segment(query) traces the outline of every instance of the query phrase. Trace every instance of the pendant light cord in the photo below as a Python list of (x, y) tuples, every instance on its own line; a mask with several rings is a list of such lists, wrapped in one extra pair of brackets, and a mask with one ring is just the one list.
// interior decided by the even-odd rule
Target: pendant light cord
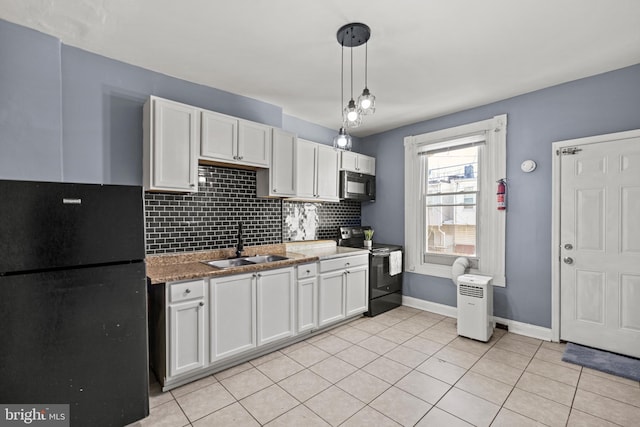
[(351, 98), (353, 101), (353, 47), (350, 47), (351, 51)]
[(365, 88), (368, 88), (367, 78), (368, 66), (368, 42), (366, 42), (365, 45)]
[(342, 48), (341, 49), (341, 90), (340, 111), (340, 116), (342, 116), (342, 112), (344, 107), (342, 103), (344, 98), (344, 39), (341, 44)]

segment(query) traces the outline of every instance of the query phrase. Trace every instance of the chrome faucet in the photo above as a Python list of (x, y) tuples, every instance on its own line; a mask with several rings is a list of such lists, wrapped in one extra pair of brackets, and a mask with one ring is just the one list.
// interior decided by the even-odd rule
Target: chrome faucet
[(244, 250), (242, 235), (242, 222), (238, 222), (238, 239), (236, 247), (236, 257), (241, 257), (242, 253)]

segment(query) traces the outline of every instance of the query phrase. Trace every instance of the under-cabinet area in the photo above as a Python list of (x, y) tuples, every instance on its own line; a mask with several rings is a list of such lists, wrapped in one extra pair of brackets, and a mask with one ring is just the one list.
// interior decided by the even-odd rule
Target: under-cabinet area
[[(157, 257), (157, 266), (151, 258), (148, 270), (150, 353), (150, 360), (153, 371), (165, 391), (243, 362), (260, 355), (268, 353), (367, 312), (368, 296), (368, 256), (361, 250), (336, 247), (333, 242), (320, 249), (315, 248), (305, 253), (284, 252), (274, 259), (285, 258), (274, 262), (225, 268), (216, 268), (206, 264), (205, 260), (213, 256), (221, 257), (221, 251), (211, 251), (182, 255), (174, 265), (164, 257)], [(173, 275), (181, 279), (157, 282)], [(264, 248), (284, 247), (286, 245), (269, 245)], [(250, 252), (261, 253), (260, 249), (251, 248)], [(254, 255), (245, 259), (261, 258)]]

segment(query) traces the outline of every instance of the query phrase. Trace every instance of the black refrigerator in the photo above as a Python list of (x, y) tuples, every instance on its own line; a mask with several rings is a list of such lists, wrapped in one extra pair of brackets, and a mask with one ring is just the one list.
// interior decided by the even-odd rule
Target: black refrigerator
[(148, 391), (147, 311), (144, 235), (143, 191), (140, 186), (103, 185), (0, 180), (0, 404), (19, 404), (30, 410), (30, 405), (69, 404), (71, 426), (123, 426), (147, 416), (149, 412)]

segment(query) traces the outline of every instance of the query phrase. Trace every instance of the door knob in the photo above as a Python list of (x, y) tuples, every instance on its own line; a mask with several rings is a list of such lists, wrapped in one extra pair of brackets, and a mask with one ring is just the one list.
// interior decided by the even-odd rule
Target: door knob
[(574, 260), (570, 257), (565, 257), (563, 260), (565, 264), (569, 264), (569, 265), (573, 264)]

